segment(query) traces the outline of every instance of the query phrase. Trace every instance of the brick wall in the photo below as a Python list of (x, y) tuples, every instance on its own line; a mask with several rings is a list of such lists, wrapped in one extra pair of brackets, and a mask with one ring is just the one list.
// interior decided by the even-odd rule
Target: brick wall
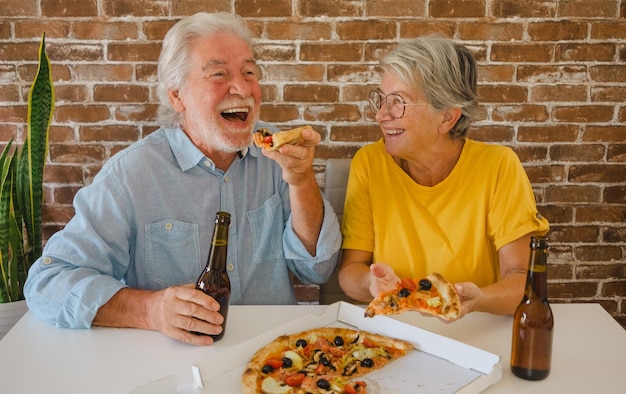
[[(626, 0), (216, 0), (212, 1), (86, 0), (2, 0), (0, 15), (0, 145), (13, 135), (23, 138), (28, 88), (36, 70), (36, 53), (41, 32), (46, 32), (57, 96), (46, 178), (46, 236), (61, 228), (73, 216), (71, 201), (78, 188), (89, 183), (108, 157), (156, 129), (155, 69), (163, 35), (180, 17), (199, 11), (233, 11), (245, 17), (254, 31), (263, 78), (263, 118), (284, 127), (311, 123), (323, 136), (315, 164), (322, 187), (325, 158), (352, 156), (359, 147), (380, 137), (365, 104), (366, 92), (377, 83), (376, 60), (399, 40), (437, 31), (471, 47), (480, 63), (479, 91), (487, 115), (472, 129), (471, 138), (512, 146), (522, 160), (533, 184), (541, 211), (552, 222), (549, 291), (552, 302), (599, 302), (620, 321), (626, 322), (626, 37)], [(303, 300), (312, 301), (316, 288), (300, 288)]]

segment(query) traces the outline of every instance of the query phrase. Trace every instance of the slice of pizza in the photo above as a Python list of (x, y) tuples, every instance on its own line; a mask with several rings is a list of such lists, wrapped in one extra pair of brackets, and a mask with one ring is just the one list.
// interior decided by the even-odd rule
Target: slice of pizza
[(262, 393), (267, 394), (296, 393), (353, 393), (366, 394), (366, 383), (358, 378), (381, 368), (411, 351), (414, 347), (408, 342), (368, 332), (346, 328), (324, 327), (309, 330), (295, 334), (281, 336), (257, 351), (248, 364), (242, 377), (242, 390), (243, 394)]
[(311, 126), (303, 126), (289, 130), (281, 131), (274, 133), (265, 128), (260, 128), (254, 133), (253, 138), (254, 143), (259, 147), (269, 150), (276, 150), (286, 144), (295, 144), (302, 140), (302, 130)]
[(377, 315), (383, 315), (398, 314), (407, 311), (416, 311), (433, 315), (446, 320), (452, 320), (458, 318), (461, 304), (458, 294), (453, 284), (437, 273), (433, 273), (422, 279), (416, 279), (406, 278), (399, 281), (394, 289), (390, 291), (382, 292), (373, 300), (369, 304), (365, 312), (365, 316), (370, 317)]

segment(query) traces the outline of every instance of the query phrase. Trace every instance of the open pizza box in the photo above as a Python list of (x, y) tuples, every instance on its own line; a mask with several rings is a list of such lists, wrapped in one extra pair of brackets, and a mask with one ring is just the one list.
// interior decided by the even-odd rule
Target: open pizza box
[(415, 349), (407, 355), (387, 365), (381, 369), (359, 378), (367, 382), (367, 390), (368, 394), (419, 393), (479, 393), (500, 380), (502, 374), (500, 357), (496, 355), (460, 342), (385, 316), (365, 318), (363, 308), (344, 302), (338, 302), (328, 306), (323, 314), (313, 313), (280, 326), (232, 347), (228, 351), (199, 361), (191, 366), (191, 378), (186, 382), (175, 381), (164, 379), (136, 389), (133, 394), (157, 393), (236, 393), (241, 391), (241, 378), (247, 364), (256, 351), (281, 335), (297, 333), (309, 329), (328, 326), (354, 328), (408, 341), (414, 345)]

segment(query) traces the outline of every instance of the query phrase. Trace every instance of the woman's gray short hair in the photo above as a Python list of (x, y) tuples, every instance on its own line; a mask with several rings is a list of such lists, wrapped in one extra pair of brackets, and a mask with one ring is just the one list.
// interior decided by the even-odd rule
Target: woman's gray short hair
[(385, 72), (391, 73), (423, 95), (428, 102), (436, 109), (441, 110), (452, 108), (458, 108), (462, 109), (462, 114), (455, 126), (450, 130), (450, 136), (454, 139), (464, 138), (472, 121), (479, 116), (480, 110), (477, 101), (477, 63), (471, 52), (464, 46), (446, 38), (435, 36), (425, 36), (400, 43), (395, 49), (381, 59), (381, 64)]
[(159, 101), (158, 121), (162, 127), (175, 127), (179, 125), (180, 116), (171, 105), (168, 95), (168, 90), (178, 90), (183, 87), (189, 73), (189, 63), (188, 42), (197, 37), (208, 36), (221, 32), (227, 32), (238, 36), (248, 43), (252, 51), (252, 37), (243, 18), (237, 15), (225, 12), (213, 13), (200, 12), (184, 18), (175, 24), (167, 33), (164, 38), (161, 52), (158, 63), (158, 84), (157, 93)]

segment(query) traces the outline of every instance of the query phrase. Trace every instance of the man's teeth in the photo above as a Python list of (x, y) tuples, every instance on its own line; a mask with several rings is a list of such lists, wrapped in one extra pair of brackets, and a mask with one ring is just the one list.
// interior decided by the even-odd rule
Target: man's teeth
[(246, 107), (241, 107), (243, 108), (234, 108), (228, 109), (223, 111), (223, 113), (238, 113), (243, 112), (248, 113), (249, 111), (250, 110)]
[(400, 134), (404, 132), (404, 130), (402, 129), (398, 129), (394, 130), (386, 130), (387, 134), (394, 135)]

